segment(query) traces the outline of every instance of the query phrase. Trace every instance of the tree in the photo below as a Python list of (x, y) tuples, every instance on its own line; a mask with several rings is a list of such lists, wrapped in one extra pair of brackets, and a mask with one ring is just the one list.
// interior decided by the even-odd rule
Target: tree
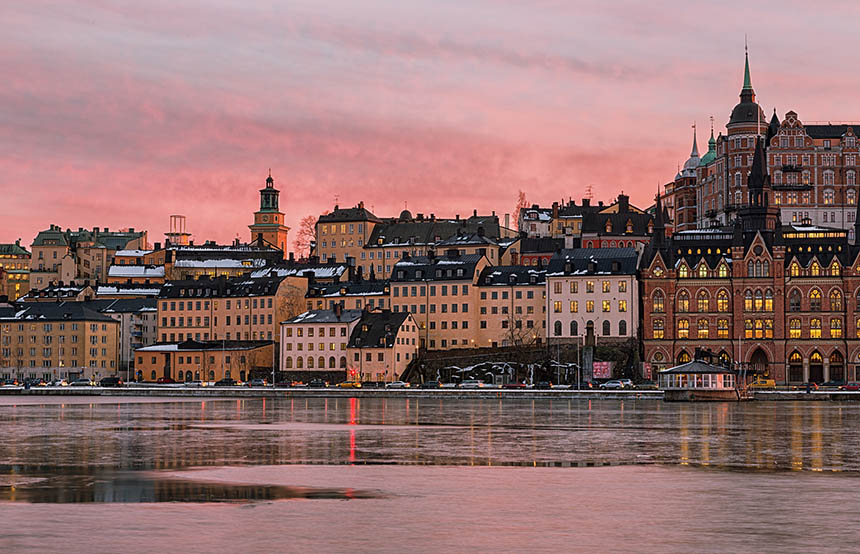
[(306, 259), (310, 254), (310, 246), (315, 240), (315, 231), (316, 219), (313, 215), (309, 215), (301, 219), (294, 244), (294, 248), (296, 255), (299, 259)]
[(520, 190), (518, 192), (518, 198), (516, 206), (514, 213), (517, 220), (517, 231), (523, 231), (520, 227), (521, 215), (521, 211), (522, 211), (528, 208), (528, 202), (524, 191)]

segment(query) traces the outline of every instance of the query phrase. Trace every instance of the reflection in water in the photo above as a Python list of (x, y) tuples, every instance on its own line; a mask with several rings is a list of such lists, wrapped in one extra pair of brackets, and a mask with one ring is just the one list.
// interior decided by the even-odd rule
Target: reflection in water
[(26, 479), (18, 484), (0, 485), (0, 501), (8, 501), (34, 503), (135, 503), (186, 502), (194, 503), (267, 501), (303, 499), (335, 499), (339, 500), (383, 498), (381, 493), (348, 489), (297, 487), (273, 485), (255, 485), (197, 481), (161, 477), (152, 474), (138, 473), (134, 474), (60, 475), (37, 480)]
[(772, 469), (860, 471), (860, 459), (843, 454), (860, 450), (860, 428), (852, 424), (860, 414), (860, 405), (817, 402), (768, 402), (692, 404), (668, 404), (651, 400), (594, 400), (394, 398), (379, 399), (329, 398), (139, 402), (120, 398), (93, 403), (15, 404), (0, 398), (0, 417), (5, 421), (0, 441), (0, 466), (38, 471), (44, 465), (116, 471), (174, 469), (203, 466), (279, 464), (524, 465), (615, 465), (648, 463), (728, 466), (755, 469)]

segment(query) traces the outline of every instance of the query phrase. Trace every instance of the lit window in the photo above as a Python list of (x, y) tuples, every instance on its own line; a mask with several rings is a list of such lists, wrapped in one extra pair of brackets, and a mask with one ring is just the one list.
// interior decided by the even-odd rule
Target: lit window
[(679, 339), (684, 339), (689, 338), (689, 321), (686, 319), (682, 319), (678, 321), (678, 330), (677, 334)]
[(821, 319), (813, 318), (810, 322), (810, 338), (821, 338)]

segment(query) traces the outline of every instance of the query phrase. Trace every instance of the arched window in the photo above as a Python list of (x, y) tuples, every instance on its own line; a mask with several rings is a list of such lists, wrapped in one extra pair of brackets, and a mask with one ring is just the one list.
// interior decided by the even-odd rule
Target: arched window
[(744, 324), (744, 334), (745, 338), (753, 338), (753, 319), (745, 319)]
[(685, 339), (689, 338), (689, 320), (685, 319), (679, 319), (677, 325), (677, 335), (679, 339)]
[(753, 292), (749, 289), (745, 291), (744, 300), (744, 311), (753, 311)]
[(302, 369), (303, 367), (303, 358), (302, 356), (298, 356), (296, 359), (297, 365), (296, 364), (297, 369)]
[(287, 369), (291, 369), (293, 364), (292, 357), (289, 357), (289, 356), (285, 358), (285, 368)]
[(810, 275), (815, 276), (819, 276), (821, 272), (821, 268), (820, 267), (816, 261), (813, 261), (810, 267)]
[(764, 310), (769, 312), (773, 311), (773, 293), (771, 289), (767, 289), (765, 292), (764, 303)]
[(683, 263), (679, 266), (679, 270), (678, 272), (679, 278), (688, 278), (689, 274), (688, 267), (682, 262)]
[(810, 338), (821, 338), (821, 319), (817, 318), (813, 318), (810, 322)]
[(769, 277), (770, 275), (770, 269), (769, 262), (765, 259), (762, 263), (762, 276), (765, 277)]
[(793, 289), (789, 296), (789, 311), (793, 312), (797, 312), (801, 310), (801, 301), (802, 297), (800, 291), (797, 289)]
[(339, 368), (342, 369), (346, 369), (347, 367), (347, 360), (345, 356), (341, 356), (339, 362)]
[(719, 355), (719, 359), (722, 364), (726, 366), (727, 366), (731, 364), (731, 359), (729, 355), (725, 351), (721, 351)]
[(663, 313), (665, 309), (664, 306), (664, 294), (660, 289), (654, 292), (652, 299), (652, 304), (653, 312), (658, 313)]
[(324, 369), (326, 367), (325, 364), (325, 359), (323, 356), (319, 356), (318, 361), (318, 366), (316, 366), (320, 369)]
[(750, 260), (747, 265), (747, 276), (750, 277), (754, 277), (755, 275), (755, 268), (754, 261)]
[(690, 303), (689, 295), (686, 290), (681, 290), (678, 295), (678, 312), (689, 312), (689, 301)]
[(698, 338), (702, 338), (707, 339), (709, 334), (709, 326), (707, 318), (700, 318), (697, 323), (697, 328)]
[(210, 381), (215, 379), (215, 374), (214, 370), (210, 370), (209, 373), (209, 377), (208, 377)]
[(156, 371), (153, 370), (151, 373), (151, 380), (156, 380)]
[(723, 263), (719, 265), (718, 272), (718, 276), (721, 278), (727, 278), (728, 276), (728, 269), (725, 263)]
[(810, 356), (810, 363), (813, 364), (821, 364), (823, 363), (823, 359), (820, 353), (816, 351)]
[(183, 382), (184, 382), (184, 373), (181, 369), (178, 373), (178, 381)]
[(763, 295), (761, 290), (756, 290), (755, 293), (754, 307), (755, 311), (762, 311), (763, 307)]
[(575, 319), (570, 322), (570, 335), (576, 337), (574, 336), (578, 336), (578, 323)]
[(759, 319), (755, 319), (755, 338), (759, 339), (764, 337), (764, 325), (763, 320)]
[(841, 292), (837, 289), (833, 289), (830, 293), (829, 297), (830, 305), (830, 311), (842, 311), (842, 297)]
[(700, 290), (697, 295), (697, 308), (698, 312), (709, 312), (709, 298), (707, 292), (704, 290)]
[[(846, 192), (846, 197), (848, 205), (856, 205), (856, 191), (853, 189), (848, 189)], [(854, 171), (849, 171), (846, 176), (848, 185), (856, 185), (856, 176)]]
[(728, 312), (729, 308), (729, 298), (728, 294), (726, 290), (720, 290), (717, 294), (717, 312)]
[(718, 338), (728, 338), (729, 334), (729, 319), (717, 319), (717, 324)]
[(313, 356), (308, 356), (307, 359), (307, 368), (309, 369), (313, 369), (315, 365), (315, 360)]
[(761, 277), (763, 276), (762, 271), (762, 265), (761, 261), (757, 260), (756, 259), (755, 266), (755, 277)]
[(698, 277), (701, 278), (707, 278), (708, 276), (708, 269), (707, 265), (703, 262), (699, 265), (698, 272)]
[(241, 370), (239, 376), (239, 381), (242, 382), (246, 381), (246, 374), (245, 370)]
[(841, 318), (830, 318), (830, 338), (842, 338), (842, 322)]
[(796, 262), (792, 262), (790, 266), (790, 275), (791, 277), (795, 277), (799, 276), (800, 272), (800, 267), (798, 263)]
[(789, 381), (798, 382), (803, 380), (803, 363), (802, 356), (796, 351), (789, 356)]
[(821, 293), (818, 289), (812, 289), (809, 294), (810, 302), (810, 311), (816, 312), (821, 310), (821, 302), (822, 298)]
[[(661, 319), (656, 319), (652, 321), (652, 331), (654, 339), (664, 339), (664, 321)], [(860, 329), (860, 326), (857, 327)]]
[(329, 359), (329, 368), (333, 368), (332, 369), (336, 368), (336, 359), (334, 356), (330, 356)]
[(682, 351), (679, 355), (678, 358), (678, 362), (679, 364), (688, 363), (692, 360), (690, 356), (686, 351)]
[(626, 320), (620, 320), (619, 323), (619, 335), (622, 336), (626, 336), (627, 334), (627, 324)]
[(608, 336), (611, 334), (611, 330), (610, 321), (608, 320), (604, 320), (602, 324), (602, 328), (603, 334), (604, 336)]
[(842, 273), (841, 272), (840, 266), (836, 260), (834, 260), (831, 265), (830, 268), (830, 275), (833, 276), (838, 276)]
[(561, 336), (562, 332), (562, 324), (559, 320), (554, 323), (554, 336)]

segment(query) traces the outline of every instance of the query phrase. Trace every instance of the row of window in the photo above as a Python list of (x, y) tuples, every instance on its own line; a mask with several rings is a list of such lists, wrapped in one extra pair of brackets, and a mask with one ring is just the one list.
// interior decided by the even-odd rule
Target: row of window
[[(603, 293), (608, 293), (612, 292), (611, 281), (603, 280), (601, 283), (601, 289)], [(563, 294), (563, 283), (560, 281), (555, 281), (553, 287), (553, 294)], [(595, 282), (590, 280), (585, 282), (585, 293), (594, 293), (595, 289)], [(617, 281), (617, 292), (622, 293), (627, 291), (627, 281)], [(579, 281), (570, 281), (569, 288), (569, 293), (578, 293), (578, 289)]]
[[(427, 286), (392, 286), (392, 295), (395, 297), (408, 297), (410, 292), (412, 297), (421, 296), (426, 296)], [(439, 285), (439, 291), (441, 296), (448, 296), (450, 286), (450, 295), (453, 296), (463, 295), (464, 296), (469, 294), (469, 285)], [(436, 296), (437, 289), (437, 285), (429, 285), (430, 297)], [(418, 274), (415, 278), (421, 278)], [(461, 272), (462, 268), (456, 271)]]
[[(601, 302), (602, 312), (607, 313), (611, 312), (612, 302), (609, 300), (604, 300)], [(628, 305), (627, 300), (617, 300), (618, 312), (627, 312)], [(553, 313), (562, 313), (563, 309), (563, 301), (553, 301)], [(595, 305), (595, 301), (591, 300), (587, 300), (585, 303), (585, 310), (588, 314), (594, 312)], [(569, 309), (570, 313), (578, 313), (579, 309), (579, 301), (569, 301)]]
[[(161, 342), (172, 342), (188, 340), (210, 340), (210, 335), (208, 332), (168, 333), (161, 333)], [(230, 331), (225, 332), (224, 340), (272, 340), (273, 332), (270, 330), (266, 332), (236, 332), (234, 337)], [(221, 340), (216, 332), (213, 338), (215, 340)]]
[(324, 224), (319, 226), (319, 228), (321, 235), (334, 234), (338, 233), (342, 234), (364, 233), (364, 223), (343, 223), (341, 224)]
[(284, 367), (291, 370), (295, 366), (296, 369), (324, 369), (327, 367), (331, 369), (346, 369), (347, 365), (347, 360), (345, 356), (340, 356), (339, 361), (333, 356), (328, 357), (328, 365), (326, 365), (326, 359), (323, 355), (316, 358), (313, 356), (304, 357), (300, 356), (295, 357), (295, 363), (292, 356), (286, 356), (284, 359)]
[[(760, 319), (746, 318), (744, 322), (744, 338), (765, 339), (773, 338), (773, 320), (768, 318)], [(696, 338), (704, 339), (711, 338), (711, 328), (709, 320), (705, 318), (701, 318), (696, 321)], [(823, 338), (822, 329), (822, 319), (813, 317), (810, 321), (808, 338), (816, 339)], [(843, 323), (841, 318), (831, 318), (829, 328), (829, 338), (843, 338)], [(691, 338), (690, 320), (680, 319), (677, 323), (677, 339), (687, 339)], [(718, 319), (716, 325), (716, 338), (725, 339), (729, 338), (729, 319)], [(802, 327), (801, 320), (794, 318), (789, 321), (789, 338), (796, 339), (802, 338)], [(663, 339), (665, 335), (665, 325), (663, 319), (654, 319), (652, 323), (652, 335), (654, 339)], [(860, 339), (860, 319), (857, 320), (858, 337)]]
[[(572, 320), (569, 324), (569, 337), (575, 337), (579, 336), (578, 321)], [(618, 336), (627, 336), (628, 328), (628, 324), (626, 320), (622, 320), (618, 322)], [(553, 336), (558, 337), (563, 336), (563, 326), (561, 321), (555, 321), (553, 327)], [(611, 336), (611, 322), (608, 320), (603, 320), (601, 330), (603, 336)], [(588, 323), (593, 323), (590, 319)]]
[[(161, 301), (161, 307), (162, 311), (167, 311), (169, 305), (169, 310), (174, 311), (202, 311), (200, 310), (208, 311), (210, 308), (210, 300), (184, 301), (179, 301)], [(262, 298), (244, 299), (244, 309), (270, 308), (273, 308), (273, 300), (270, 296), (269, 298)], [(235, 306), (235, 309), (242, 309), (242, 299), (235, 299), (235, 305), (232, 299), (227, 299), (225, 302), (225, 307), (228, 311)], [(214, 309), (218, 309), (218, 302), (215, 301)]]

